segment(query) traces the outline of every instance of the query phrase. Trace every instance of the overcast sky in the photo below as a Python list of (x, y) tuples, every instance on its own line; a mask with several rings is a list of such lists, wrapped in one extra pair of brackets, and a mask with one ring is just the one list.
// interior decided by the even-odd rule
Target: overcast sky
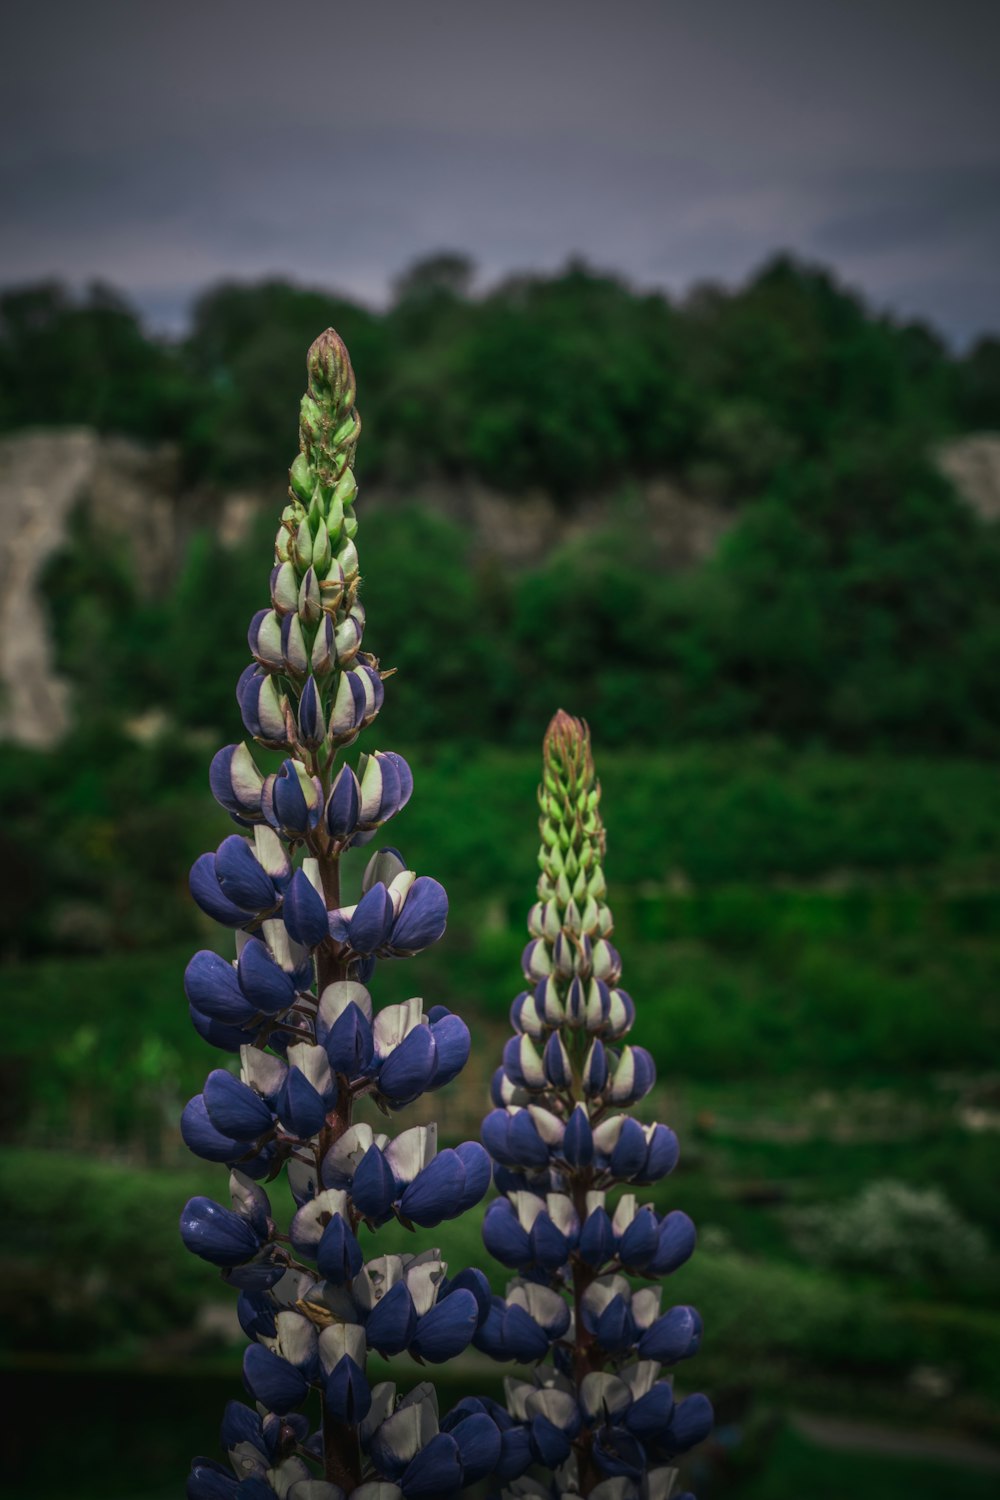
[(178, 325), (194, 291), (216, 278), (282, 273), (381, 302), (392, 277), (418, 255), (446, 247), (470, 252), (486, 284), (507, 270), (557, 267), (571, 254), (678, 293), (704, 277), (736, 282), (779, 246), (829, 263), (879, 305), (929, 319), (959, 342), (1000, 324), (1000, 7), (995, 0), (566, 0), (364, 0), (352, 7), (329, 0), (53, 0), (40, 4), (8, 9), (0, 74), (0, 283), (54, 275), (78, 282), (98, 276), (124, 289), (161, 325)]

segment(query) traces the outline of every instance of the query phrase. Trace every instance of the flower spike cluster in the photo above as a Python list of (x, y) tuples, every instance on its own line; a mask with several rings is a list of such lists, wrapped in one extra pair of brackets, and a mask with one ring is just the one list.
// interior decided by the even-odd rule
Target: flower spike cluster
[(702, 1321), (691, 1305), (662, 1308), (659, 1281), (679, 1268), (694, 1252), (694, 1223), (679, 1209), (661, 1216), (634, 1191), (666, 1177), (678, 1162), (678, 1141), (665, 1124), (642, 1125), (626, 1111), (652, 1089), (656, 1073), (650, 1053), (626, 1041), (636, 1009), (620, 982), (621, 960), (614, 946), (602, 864), (605, 841), (587, 725), (559, 711), (545, 735), (543, 780), (539, 789), (541, 845), (538, 902), (531, 908), (523, 968), (528, 985), (510, 1009), (514, 1033), (491, 1084), (493, 1109), (483, 1122), (482, 1138), (493, 1159), (498, 1196), (487, 1209), (482, 1235), (493, 1258), (517, 1273), (474, 1336), (475, 1346), (500, 1361), (537, 1362), (531, 1379), (507, 1379), (507, 1413), (535, 1470), (512, 1481), (503, 1493), (511, 1500), (560, 1500), (589, 1496), (599, 1500), (668, 1500), (677, 1477), (671, 1461), (703, 1439), (712, 1426), (712, 1408), (703, 1394), (675, 1400), (669, 1369), (698, 1351)]
[[(414, 783), (406, 762), (394, 752), (372, 750), (350, 765), (342, 756), (380, 711), (384, 673), (363, 646), (365, 612), (360, 597), (353, 455), (359, 432), (353, 371), (342, 340), (330, 329), (308, 351), (308, 389), (301, 407), (300, 444), (276, 541), (268, 607), (255, 616), (248, 631), (252, 660), (238, 681), (237, 698), (247, 734), (283, 757), (278, 769), (265, 773), (246, 742), (225, 747), (211, 762), (210, 788), (239, 828), (193, 865), (190, 890), (202, 910), (236, 935), (233, 962), (208, 949), (193, 956), (184, 980), (192, 1021), (204, 1040), (240, 1062), (213, 1070), (183, 1112), (182, 1135), (194, 1154), (229, 1167), (229, 1206), (196, 1196), (181, 1214), (182, 1239), (237, 1291), (240, 1322), (248, 1338), (243, 1377), (254, 1406), (231, 1402), (221, 1428), (229, 1466), (197, 1458), (188, 1479), (188, 1500), (411, 1500), (452, 1495), (498, 1469), (509, 1423), (472, 1401), (440, 1419), (432, 1387), (425, 1383), (400, 1396), (391, 1381), (371, 1386), (365, 1367), (369, 1351), (440, 1364), (467, 1348), (491, 1311), (484, 1274), (470, 1269), (451, 1277), (437, 1250), (366, 1258), (360, 1234), (395, 1218), (407, 1227), (433, 1227), (479, 1203), (488, 1189), (492, 1164), (478, 1141), (439, 1151), (434, 1125), (383, 1133), (352, 1113), (365, 1095), (386, 1115), (456, 1077), (470, 1054), (470, 1033), (461, 1018), (417, 998), (376, 1010), (368, 987), (379, 959), (415, 955), (441, 937), (447, 918), (447, 896), (438, 882), (409, 870), (397, 850), (385, 847), (369, 858), (356, 905), (341, 901), (341, 859), (369, 842), (408, 803)], [(296, 1209), (290, 1223), (280, 1229), (265, 1187), (284, 1168)], [(314, 1389), (321, 1396), (318, 1430), (302, 1409)]]

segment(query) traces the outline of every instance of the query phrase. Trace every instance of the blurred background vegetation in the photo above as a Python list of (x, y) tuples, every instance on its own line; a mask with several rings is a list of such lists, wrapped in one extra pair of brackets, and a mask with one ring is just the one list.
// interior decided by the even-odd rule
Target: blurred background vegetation
[[(37, 578), (57, 671), (70, 688), (71, 730), (50, 746), (0, 745), (0, 839), (10, 880), (0, 919), (7, 999), (0, 1181), (19, 1230), (0, 1247), (5, 1360), (20, 1373), (18, 1435), (37, 1496), (59, 1493), (29, 1435), (39, 1399), (87, 1386), (101, 1402), (137, 1400), (131, 1441), (166, 1474), (163, 1496), (177, 1493), (188, 1450), (214, 1450), (218, 1402), (238, 1393), (239, 1348), (223, 1290), (178, 1244), (175, 1215), (192, 1190), (223, 1194), (224, 1174), (190, 1160), (177, 1136), (178, 1111), (216, 1060), (189, 1028), (180, 977), (193, 946), (228, 941), (201, 922), (185, 891), (188, 864), (229, 830), (206, 790), (209, 754), (239, 733), (232, 685), (246, 661), (245, 623), (262, 602), (309, 341), (331, 322), (348, 341), (359, 378), (361, 552), (371, 649), (395, 668), (375, 741), (410, 757), (418, 791), (393, 833), (412, 864), (449, 885), (453, 919), (438, 950), (376, 977), (380, 1003), (416, 990), (462, 1011), (477, 1036), (469, 1073), (439, 1101), (444, 1136), (475, 1135), (513, 994), (535, 871), (535, 789), (542, 729), (557, 705), (591, 720), (609, 834), (608, 876), (640, 1041), (655, 1053), (661, 1080), (648, 1112), (677, 1126), (685, 1153), (658, 1196), (697, 1218), (703, 1246), (667, 1291), (705, 1311), (705, 1351), (682, 1378), (718, 1398), (720, 1430), (690, 1477), (707, 1497), (986, 1496), (1000, 1404), (1000, 1202), (995, 1167), (1000, 1111), (1000, 784), (1000, 530), (953, 490), (937, 458), (943, 444), (1000, 427), (1000, 339), (956, 355), (926, 326), (877, 315), (820, 269), (777, 257), (738, 292), (705, 286), (678, 304), (577, 264), (473, 296), (473, 267), (448, 253), (413, 266), (382, 313), (280, 281), (209, 289), (182, 339), (155, 338), (114, 291), (39, 285), (0, 294), (0, 431), (78, 427), (171, 447), (183, 544), (162, 564), (80, 502)], [(683, 560), (647, 533), (649, 486), (666, 483), (713, 539)], [(136, 1497), (126, 1443), (110, 1469), (86, 1402), (72, 1439), (101, 1473), (80, 1496)], [(500, 495), (506, 536), (494, 546), (454, 497)], [(434, 1235), (456, 1265), (482, 1257), (473, 1217)], [(240, 536), (224, 535), (225, 504), (235, 492), (253, 497)], [(175, 1420), (143, 1427), (141, 1391)], [(557, 522), (539, 541), (539, 495)]]

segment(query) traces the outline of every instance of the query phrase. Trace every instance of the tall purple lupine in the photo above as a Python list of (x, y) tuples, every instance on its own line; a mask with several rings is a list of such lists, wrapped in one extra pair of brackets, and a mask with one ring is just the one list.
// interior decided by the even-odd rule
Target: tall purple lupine
[[(635, 1016), (632, 998), (620, 987), (621, 961), (610, 941), (612, 924), (602, 869), (605, 841), (587, 725), (559, 711), (545, 735), (541, 804), (538, 900), (529, 913), (530, 940), (522, 959), (528, 987), (512, 1003), (513, 1031), (492, 1084), (493, 1109), (484, 1122), (482, 1137), (494, 1161), (499, 1197), (487, 1208), (482, 1237), (492, 1257), (518, 1273), (504, 1298), (496, 1297), (473, 1343), (498, 1360), (538, 1361), (530, 1379), (507, 1379), (507, 1405), (544, 1477), (519, 1479), (505, 1492), (512, 1497), (598, 1497), (602, 1500), (668, 1500), (677, 1477), (670, 1460), (702, 1441), (712, 1426), (712, 1406), (701, 1393), (675, 1401), (671, 1378), (661, 1372), (697, 1352), (703, 1327), (696, 1309), (683, 1304), (661, 1311), (661, 1282), (687, 1260), (695, 1247), (695, 1225), (680, 1209), (661, 1216), (634, 1192), (669, 1175), (680, 1154), (675, 1133), (663, 1124), (642, 1125), (626, 1111), (649, 1092), (656, 1076), (649, 1052), (624, 1042)], [(613, 1190), (627, 1188), (612, 1204)]]
[[(187, 965), (185, 985), (193, 1023), (206, 1042), (239, 1059), (239, 1073), (217, 1067), (183, 1112), (182, 1133), (193, 1153), (228, 1166), (231, 1207), (194, 1197), (180, 1215), (186, 1247), (217, 1267), (239, 1296), (239, 1319), (248, 1338), (243, 1377), (256, 1406), (230, 1402), (221, 1429), (230, 1467), (197, 1458), (188, 1479), (188, 1500), (416, 1500), (451, 1495), (497, 1469), (516, 1474), (522, 1453), (480, 1402), (463, 1403), (439, 1423), (433, 1388), (425, 1382), (400, 1399), (389, 1381), (371, 1388), (365, 1371), (368, 1350), (440, 1364), (466, 1348), (489, 1314), (489, 1289), (482, 1272), (467, 1270), (450, 1279), (438, 1251), (367, 1258), (357, 1233), (396, 1218), (407, 1226), (433, 1227), (480, 1202), (490, 1182), (490, 1159), (477, 1142), (438, 1152), (434, 1125), (410, 1127), (391, 1137), (352, 1117), (355, 1101), (366, 1095), (387, 1115), (456, 1077), (467, 1060), (471, 1037), (461, 1018), (415, 999), (375, 1011), (368, 987), (379, 958), (405, 958), (435, 943), (445, 929), (448, 898), (438, 882), (409, 870), (396, 850), (386, 847), (369, 859), (357, 905), (341, 904), (341, 859), (370, 842), (411, 797), (412, 776), (400, 755), (374, 749), (351, 766), (342, 755), (377, 716), (383, 697), (383, 673), (362, 646), (366, 610), (360, 600), (352, 460), (359, 432), (353, 371), (344, 343), (329, 329), (308, 351), (308, 389), (301, 406), (300, 444), (275, 545), (269, 607), (256, 614), (248, 631), (252, 660), (236, 691), (246, 731), (261, 746), (285, 756), (278, 769), (266, 775), (245, 743), (225, 747), (211, 762), (210, 788), (240, 828), (193, 865), (191, 894), (207, 914), (235, 932), (235, 961), (202, 950)], [(284, 1167), (296, 1211), (279, 1231), (265, 1187)], [(305, 1411), (319, 1392), (318, 1431)]]

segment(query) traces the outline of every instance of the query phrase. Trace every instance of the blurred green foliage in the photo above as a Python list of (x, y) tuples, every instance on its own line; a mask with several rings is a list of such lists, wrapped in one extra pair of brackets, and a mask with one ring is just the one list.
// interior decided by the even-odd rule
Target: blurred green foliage
[[(560, 548), (539, 567), (513, 576), (471, 549), (467, 531), (416, 509), (364, 517), (362, 540), (374, 649), (401, 670), (388, 721), (412, 742), (439, 734), (534, 745), (553, 704), (586, 689), (587, 711), (607, 744), (661, 743), (767, 733), (795, 743), (989, 754), (1000, 748), (1000, 535), (960, 504), (933, 465), (933, 445), (972, 426), (1000, 426), (1000, 343), (988, 339), (958, 358), (926, 327), (877, 316), (823, 270), (778, 257), (738, 292), (702, 287), (679, 305), (574, 264), (558, 275), (514, 278), (483, 297), (470, 296), (471, 266), (447, 254), (414, 266), (384, 313), (278, 281), (213, 288), (196, 303), (189, 335), (173, 343), (150, 338), (120, 299), (101, 287), (80, 300), (46, 284), (0, 295), (0, 427), (72, 422), (178, 442), (190, 480), (279, 484), (293, 451), (304, 348), (330, 322), (345, 336), (357, 367), (365, 431), (359, 454), (362, 475), (405, 493), (432, 479), (483, 480), (512, 496), (539, 487), (571, 508), (582, 494), (617, 498), (619, 519), (607, 536)], [(50, 570), (63, 663), (88, 711), (163, 709), (182, 722), (218, 727), (226, 718), (246, 617), (261, 600), (261, 536), (230, 552), (207, 530), (191, 542), (177, 586), (157, 601), (136, 596), (125, 556), (97, 545), (81, 520)], [(680, 575), (665, 569), (630, 516), (629, 486), (649, 475), (668, 475), (691, 493), (732, 507), (733, 525), (711, 560)]]

